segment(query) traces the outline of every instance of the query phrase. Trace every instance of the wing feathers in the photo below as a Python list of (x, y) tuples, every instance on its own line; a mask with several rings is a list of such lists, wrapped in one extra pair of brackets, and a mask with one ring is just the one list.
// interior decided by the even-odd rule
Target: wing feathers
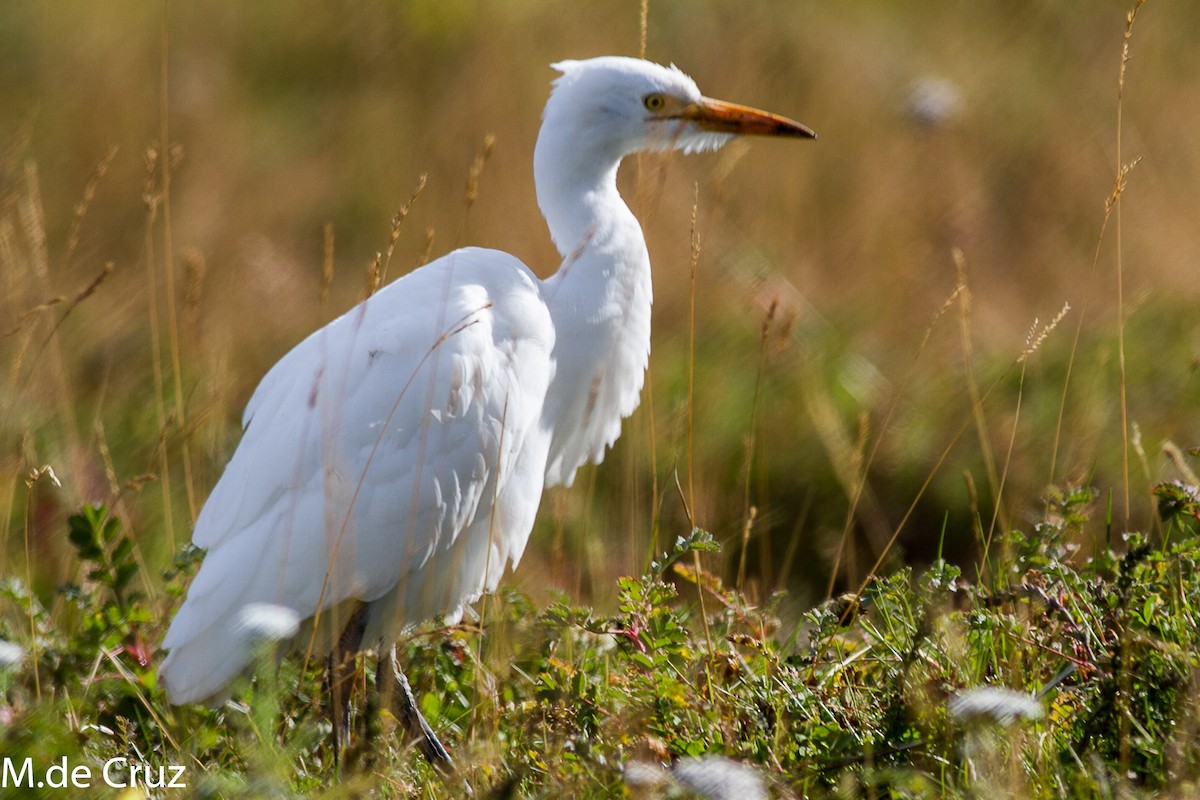
[(455, 613), (494, 583), (507, 562), (521, 556), (541, 490), (542, 474), (523, 465), (531, 453), (544, 455), (548, 434), (540, 428), (541, 408), (549, 380), (553, 330), (535, 278), (515, 259), (497, 251), (460, 250), (394, 283), (300, 343), (269, 371), (246, 406), (244, 437), (198, 519), (193, 541), (210, 550), (163, 644), (171, 650), (160, 672), (171, 698), (178, 703), (216, 697), (249, 664), (250, 650), (228, 639), (231, 626), (246, 602), (270, 602), (289, 606), (306, 619), (352, 597), (379, 605), (371, 615), (372, 635), (395, 635), (395, 629), (441, 613)]

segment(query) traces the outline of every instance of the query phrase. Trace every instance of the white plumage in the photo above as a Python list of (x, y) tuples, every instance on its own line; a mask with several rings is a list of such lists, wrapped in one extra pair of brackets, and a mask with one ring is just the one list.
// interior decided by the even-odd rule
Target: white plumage
[(677, 70), (633, 59), (612, 57), (561, 63), (535, 150), (537, 200), (564, 261), (557, 273), (542, 282), (522, 262), (502, 252), (476, 248), (457, 250), (398, 280), (299, 343), (266, 374), (245, 410), (243, 438), (197, 520), (193, 540), (208, 552), (165, 638), (160, 680), (172, 703), (215, 702), (253, 660), (249, 639), (230, 635), (245, 605), (267, 603), (293, 609), (308, 625), (295, 639), (302, 650), (313, 632), (316, 653), (328, 652), (353, 608), (366, 604), (365, 643), (390, 642), (408, 626), (440, 614), (452, 621), (522, 557), (544, 486), (571, 483), (580, 465), (600, 461), (637, 405), (649, 353), (651, 289), (649, 260), (640, 227), (616, 191), (616, 171), (622, 157), (638, 150), (714, 148), (734, 133), (813, 136), (804, 126), (770, 114), (703, 98), (692, 80)]

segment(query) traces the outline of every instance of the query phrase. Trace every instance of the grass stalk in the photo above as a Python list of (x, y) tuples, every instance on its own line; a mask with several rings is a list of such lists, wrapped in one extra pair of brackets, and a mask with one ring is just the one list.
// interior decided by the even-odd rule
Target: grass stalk
[(848, 507), (838, 550), (834, 557), (830, 576), (824, 596), (828, 599), (833, 597), (837, 577), (840, 573), (846, 545), (849, 541), (859, 505), (865, 492), (868, 476), (890, 427), (901, 400), (906, 394), (935, 328), (943, 316), (957, 303), (966, 288), (959, 282), (935, 312), (923, 333), (922, 339), (889, 403), (870, 451), (863, 461), (859, 478), (855, 485)]
[[(1125, 281), (1122, 236), (1122, 193), (1117, 193), (1115, 201), (1116, 233), (1117, 343), (1118, 347), (1119, 395), (1122, 438), (1122, 466), (1125, 518), (1127, 524), (1132, 513), (1131, 502), (1129, 452), (1130, 439), (1128, 409), (1125, 334), (1126, 318), (1124, 296), (1124, 285)], [(1128, 13), (1124, 32), (1118, 82), (1118, 92), (1116, 114), (1116, 171), (1120, 176), (1125, 170), (1122, 148), (1123, 142), (1124, 93), (1126, 72), (1131, 56), (1131, 41), (1137, 14), (1146, 0), (1137, 0), (1133, 9)]]
[[(701, 250), (698, 223), (699, 184), (693, 183), (693, 201), (690, 220), (690, 260), (689, 283), (687, 378), (687, 401), (686, 405), (687, 421), (687, 505), (690, 525), (693, 529), (699, 525), (696, 516), (694, 440), (695, 384), (695, 342), (696, 338), (695, 315), (699, 258)], [(701, 566), (699, 551), (693, 549), (692, 554), (696, 578), (697, 594), (708, 652), (712, 652), (713, 643), (704, 595), (704, 572)]]
[(180, 328), (175, 287), (175, 279), (171, 192), (171, 176), (175, 151), (170, 141), (169, 24), (169, 0), (164, 0), (161, 20), (160, 101), (160, 145), (163, 154), (159, 161), (160, 196), (163, 250), (162, 263), (166, 301), (168, 341), (171, 365), (174, 401), (174, 426), (180, 433), (180, 448), (184, 483), (190, 520), (194, 521), (199, 509), (192, 469), (182, 377), (182, 362), (180, 350)]
[(972, 295), (967, 280), (965, 256), (961, 250), (955, 248), (952, 253), (959, 284), (964, 288), (958, 304), (959, 312), (960, 334), (966, 383), (980, 449), (980, 454), (984, 464), (989, 491), (1004, 527), (1008, 527), (999, 504), (998, 475), (996, 464), (974, 367), (975, 356), (971, 324)]

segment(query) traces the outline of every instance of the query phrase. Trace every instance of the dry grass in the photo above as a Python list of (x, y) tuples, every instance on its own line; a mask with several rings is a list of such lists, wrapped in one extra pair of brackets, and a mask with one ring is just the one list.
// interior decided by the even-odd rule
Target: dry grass
[[(396, 5), (94, 4), (0, 6), (0, 335), (0, 524), (0, 573), (25, 575), (46, 600), (77, 568), (59, 531), (81, 502), (104, 501), (126, 522), (150, 576), (173, 555), (236, 441), (239, 412), (264, 370), (299, 338), (383, 282), (460, 244), (483, 244), (513, 252), (545, 276), (558, 262), (534, 201), (530, 158), (554, 59), (621, 52), (679, 64), (713, 95), (768, 107), (811, 124), (822, 137), (809, 147), (756, 141), (701, 158), (645, 158), (622, 174), (627, 196), (644, 222), (655, 268), (654, 354), (645, 402), (605, 466), (582, 475), (574, 490), (549, 496), (516, 584), (611, 600), (615, 576), (639, 572), (659, 546), (698, 519), (718, 535), (739, 587), (758, 597), (787, 584), (804, 605), (901, 563), (943, 553), (986, 576), (995, 536), (1039, 513), (1049, 488), (1088, 484), (1111, 496), (1112, 522), (1095, 515), (1082, 543), (1156, 524), (1151, 486), (1188, 473), (1186, 449), (1200, 443), (1200, 266), (1196, 195), (1200, 157), (1189, 133), (1200, 128), (1200, 7), (1155, 3), (1123, 27), (1124, 1), (1079, 6), (1056, 0), (1024, 7), (756, 4), (625, 4), (628, 8), (415, 2)], [(143, 587), (165, 609), (158, 584)]]
[[(1194, 205), (1187, 202), (1200, 168), (1183, 133), (1198, 123), (1191, 41), (1200, 13), (1168, 5), (1138, 22), (1145, 49), (1120, 59), (1120, 16), (1099, 7), (1083, 17), (1063, 3), (1024, 10), (892, 10), (867, 2), (836, 11), (769, 4), (735, 13), (714, 4), (685, 19), (672, 7), (650, 7), (645, 34), (649, 57), (677, 61), (714, 94), (769, 106), (811, 122), (822, 136), (811, 148), (757, 142), (702, 159), (647, 159), (624, 179), (647, 228), (657, 271), (653, 421), (642, 411), (592, 490), (552, 503), (561, 519), (543, 526), (583, 530), (684, 512), (670, 488), (678, 464), (699, 518), (737, 541), (754, 507), (757, 561), (799, 534), (825, 554), (811, 577), (822, 577), (854, 527), (873, 561), (925, 477), (934, 493), (904, 544), (928, 556), (926, 524), (967, 503), (972, 482), (984, 518), (1019, 519), (1049, 482), (1118, 486), (1119, 519), (1145, 525), (1149, 483), (1171, 474), (1158, 443), (1198, 441), (1195, 327), (1182, 318), (1197, 299)], [(528, 163), (553, 58), (638, 50), (640, 6), (603, 25), (585, 9), (558, 18), (533, 5), (518, 9), (366, 8), (346, 13), (305, 2), (268, 14), (229, 4), (206, 9), (141, 7), (136, 11), (80, 4), (61, 16), (13, 6), (1, 12), (11, 47), (0, 105), (7, 145), (3, 183), (4, 319), (7, 519), (22, 506), (15, 482), (37, 463), (68, 464), (62, 496), (46, 499), (46, 526), (83, 500), (101, 499), (143, 475), (156, 476), (123, 511), (158, 559), (186, 538), (187, 525), (236, 439), (236, 415), (258, 377), (291, 343), (360, 296), (364, 269), (370, 287), (456, 245), (479, 242), (514, 252), (544, 275), (556, 264), (534, 201)], [(1021, 370), (1022, 414), (1008, 383), (983, 407), (976, 386), (1022, 353), (1024, 331), (1069, 303), (1077, 309), (1074, 340), (1053, 335)], [(646, 544), (635, 536), (608, 549), (612, 565), (581, 564), (561, 585), (602, 584), (642, 562)], [(924, 325), (956, 284), (971, 287), (959, 297), (960, 332)], [(705, 244), (692, 292), (688, 231), (694, 201)], [(1148, 459), (1145, 471), (1130, 465), (1121, 432), (1136, 423)], [(788, 322), (767, 358), (754, 340), (771, 313)], [(698, 361), (694, 398), (675, 380), (689, 347)], [(973, 417), (977, 449), (938, 429)], [(113, 475), (101, 480), (99, 425), (106, 433)], [(1001, 504), (995, 450), (1004, 450), (1007, 504)], [(1122, 213), (1118, 239), (1101, 234), (1113, 209)], [(1141, 161), (1135, 173), (1122, 168), (1110, 193), (1109, 165)], [(751, 398), (741, 364), (760, 362)], [(916, 87), (943, 92), (932, 107)], [(694, 303), (696, 341), (686, 343)], [(1043, 446), (1054, 415), (1054, 447)]]

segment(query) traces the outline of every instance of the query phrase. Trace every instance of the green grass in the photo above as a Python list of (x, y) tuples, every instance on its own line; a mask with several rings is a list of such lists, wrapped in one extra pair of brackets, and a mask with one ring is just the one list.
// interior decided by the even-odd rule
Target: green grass
[[(1105, 505), (1090, 490), (1076, 490), (1051, 502), (1042, 523), (1001, 536), (990, 580), (977, 583), (940, 559), (923, 571), (904, 569), (866, 583), (857, 601), (833, 600), (785, 622), (777, 599), (756, 605), (712, 575), (693, 571), (690, 554), (714, 549), (709, 535), (695, 530), (639, 576), (621, 579), (615, 611), (602, 614), (561, 597), (542, 607), (512, 589), (484, 603), (481, 625), (413, 637), (404, 660), (424, 706), (463, 766), (460, 776), (438, 777), (397, 736), (385, 734), (372, 748), (354, 750), (340, 769), (334, 768), (316, 669), (302, 676), (290, 660), (277, 670), (270, 656), (235, 703), (216, 711), (168, 708), (157, 693), (143, 643), (162, 629), (131, 585), (139, 571), (117, 523), (93, 507), (71, 518), (71, 540), (85, 569), (85, 583), (60, 589), (61, 607), (52, 615), (15, 580), (3, 592), (36, 629), (37, 650), (4, 673), (8, 712), (21, 720), (6, 727), (2, 747), (9, 758), (95, 766), (137, 752), (151, 767), (184, 765), (190, 794), (202, 796), (459, 796), (464, 779), (485, 797), (609, 797), (620, 794), (625, 768), (720, 753), (753, 765), (776, 796), (968, 796), (973, 795), (1108, 797), (1115, 793), (1176, 791), (1200, 777), (1194, 680), (1200, 632), (1194, 621), (1200, 596), (1200, 496), (1172, 483), (1159, 489), (1165, 528), (1155, 540), (1136, 534), (1085, 559), (1070, 542)], [(986, 685), (1037, 697), (1045, 715), (1034, 721), (959, 720), (948, 710), (949, 699)]]
[[(290, 345), (360, 297), (370, 264), (386, 265), (385, 281), (462, 243), (514, 251), (543, 276), (557, 263), (533, 201), (530, 155), (553, 59), (638, 50), (638, 5), (562, 10), (543, 2), (485, 5), (418, 2), (345, 11), (308, 1), (287, 6), (65, 3), (57, 14), (17, 2), (0, 7), (0, 527), (0, 636), (24, 652), (0, 672), (0, 759), (100, 768), (110, 758), (186, 767), (188, 787), (155, 796), (461, 796), (464, 779), (483, 797), (680, 796), (667, 765), (719, 753), (751, 766), (772, 796), (1184, 796), (1196, 792), (1198, 750), (1196, 445), (1200, 443), (1200, 294), (1194, 196), (1200, 169), (1188, 132), (1200, 127), (1200, 12), (1188, 4), (1149, 3), (1128, 23), (1129, 3), (909, 7), (887, 2), (721, 4), (649, 5), (648, 56), (678, 63), (714, 95), (766, 107), (810, 123), (822, 137), (808, 147), (754, 141), (705, 158), (642, 159), (622, 172), (623, 189), (645, 225), (655, 269), (654, 352), (644, 402), (604, 464), (546, 498), (524, 562), (471, 625), (427, 628), (404, 643), (407, 671), (424, 709), (464, 767), (461, 776), (439, 778), (391, 732), (334, 768), (318, 671), (270, 659), (222, 710), (169, 707), (153, 683), (163, 631), (201, 555), (186, 549), (192, 519), (237, 442), (239, 413), (259, 377)], [(955, 719), (948, 701), (985, 685), (1037, 696), (1045, 715), (1008, 724)], [(913, 85), (927, 75), (954, 83), (960, 104), (940, 125), (919, 125), (904, 111)], [(45, 796), (95, 796), (95, 790), (45, 790)]]

